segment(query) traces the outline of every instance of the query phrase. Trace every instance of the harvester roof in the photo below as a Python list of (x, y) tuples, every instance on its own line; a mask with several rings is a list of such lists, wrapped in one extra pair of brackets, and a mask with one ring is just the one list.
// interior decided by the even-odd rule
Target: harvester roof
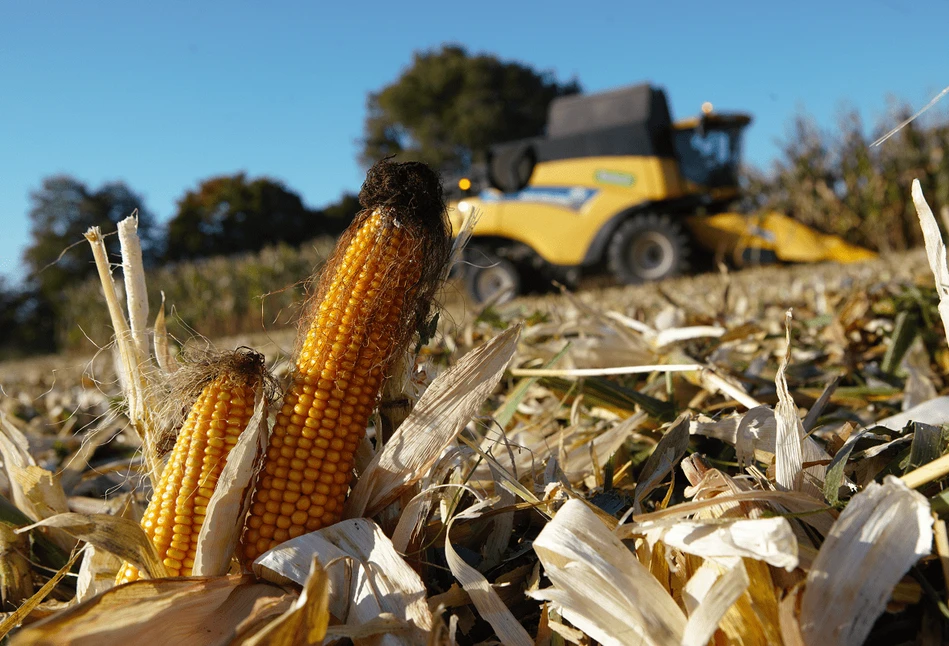
[(621, 126), (642, 125), (651, 130), (665, 130), (670, 124), (671, 120), (665, 92), (648, 84), (640, 84), (609, 91), (586, 95), (570, 95), (553, 100), (548, 109), (547, 138), (563, 137)]

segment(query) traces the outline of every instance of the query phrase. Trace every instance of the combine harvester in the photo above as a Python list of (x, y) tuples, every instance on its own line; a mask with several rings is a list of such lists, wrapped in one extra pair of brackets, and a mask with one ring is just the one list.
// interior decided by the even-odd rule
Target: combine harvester
[(873, 253), (817, 231), (777, 212), (747, 215), (728, 211), (740, 197), (738, 177), (741, 158), (741, 136), (752, 117), (741, 113), (715, 113), (706, 102), (700, 116), (672, 123), (664, 90), (648, 85), (638, 85), (598, 94), (567, 96), (551, 102), (545, 136), (495, 145), (489, 152), (487, 162), (450, 186), (452, 224), (456, 235), (469, 214), (478, 213), (463, 272), (467, 289), (474, 300), (497, 302), (550, 285), (551, 279), (574, 284), (583, 271), (605, 269), (624, 284), (658, 280), (686, 272), (694, 245), (741, 265), (766, 262), (862, 261), (876, 257)]

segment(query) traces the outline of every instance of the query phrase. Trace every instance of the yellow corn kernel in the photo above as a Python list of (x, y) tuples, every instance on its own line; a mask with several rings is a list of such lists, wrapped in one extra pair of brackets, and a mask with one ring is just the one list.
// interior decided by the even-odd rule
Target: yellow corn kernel
[[(249, 561), (287, 539), (339, 522), (351, 479), (355, 453), (365, 431), (390, 366), (428, 314), (434, 290), (448, 256), (448, 236), (438, 179), (425, 165), (381, 162), (372, 169), (359, 197), (364, 209), (341, 239), (322, 276), (315, 307), (296, 362), (295, 371), (275, 423), (242, 538), (242, 555)], [(387, 189), (397, 193), (391, 200), (385, 196)], [(423, 196), (412, 194), (422, 186)]]
[[(242, 350), (221, 360), (216, 374), (208, 375), (210, 382), (205, 385), (195, 401), (180, 431), (169, 460), (143, 517), (142, 526), (164, 564), (170, 576), (191, 576), (197, 541), (209, 502), (225, 464), (228, 452), (252, 417), (256, 392), (262, 383), (264, 367), (263, 357), (254, 351)], [(141, 574), (135, 566), (125, 563), (118, 573), (117, 584), (139, 579)]]

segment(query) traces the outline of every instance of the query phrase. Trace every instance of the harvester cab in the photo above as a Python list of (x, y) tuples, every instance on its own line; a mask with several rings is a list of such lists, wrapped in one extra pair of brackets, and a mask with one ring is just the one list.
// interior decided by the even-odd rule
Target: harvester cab
[(698, 194), (706, 193), (711, 204), (726, 204), (739, 198), (739, 173), (741, 161), (741, 140), (744, 129), (751, 121), (750, 116), (743, 114), (714, 114), (710, 103), (704, 103), (702, 116), (677, 122), (673, 126), (674, 149), (680, 172), (686, 185), (686, 191)]
[[(463, 273), (469, 294), (477, 301), (500, 301), (530, 290), (550, 285), (551, 279), (572, 284), (583, 271), (605, 268), (624, 284), (672, 277), (687, 270), (695, 221), (704, 226), (700, 243), (720, 250), (721, 244), (707, 218), (723, 212), (740, 196), (738, 176), (741, 159), (741, 137), (752, 117), (743, 113), (716, 114), (708, 103), (697, 117), (673, 123), (664, 90), (646, 84), (595, 94), (560, 97), (550, 104), (545, 135), (492, 146), (484, 163), (449, 187), (452, 226), (457, 235), (469, 215), (477, 215)], [(726, 217), (728, 245), (769, 246), (767, 236), (734, 235), (736, 223)]]

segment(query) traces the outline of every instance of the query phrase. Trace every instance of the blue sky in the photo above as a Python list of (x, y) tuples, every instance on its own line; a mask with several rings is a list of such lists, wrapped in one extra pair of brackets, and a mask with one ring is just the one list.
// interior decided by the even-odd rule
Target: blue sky
[(68, 172), (94, 188), (110, 180), (124, 180), (162, 221), (173, 215), (177, 198), (205, 177), (242, 170), (282, 180), (314, 208), (334, 201), (344, 190), (357, 191), (363, 176), (356, 159), (367, 94), (395, 80), (417, 51), (450, 42), (554, 72), (562, 81), (575, 76), (589, 92), (650, 80), (666, 88), (675, 118), (695, 114), (703, 101), (711, 101), (718, 110), (745, 110), (756, 116), (745, 142), (746, 160), (760, 167), (770, 166), (791, 117), (802, 107), (830, 128), (841, 105), (855, 106), (869, 123), (886, 113), (888, 93), (920, 106), (949, 83), (949, 2), (892, 0), (771, 2), (767, 1), (559, 1), (398, 2), (369, 0), (342, 2), (83, 2), (0, 2), (0, 274), (21, 279), (20, 255), (28, 240), (29, 195), (47, 175)]

